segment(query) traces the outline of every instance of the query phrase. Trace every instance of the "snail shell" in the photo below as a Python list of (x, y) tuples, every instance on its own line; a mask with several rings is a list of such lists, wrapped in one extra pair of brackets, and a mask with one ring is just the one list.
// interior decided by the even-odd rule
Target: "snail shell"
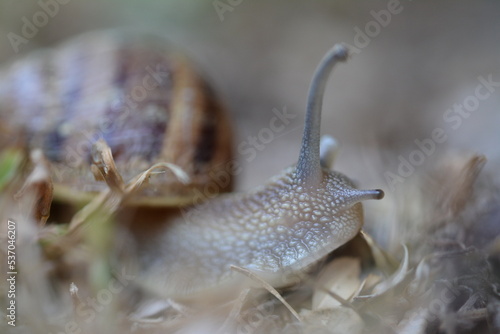
[(223, 193), (231, 188), (229, 164), (232, 154), (230, 123), (224, 110), (211, 89), (184, 56), (157, 37), (110, 32), (94, 32), (80, 36), (53, 49), (39, 51), (4, 67), (0, 74), (0, 118), (3, 135), (0, 139), (0, 146), (12, 145), (14, 138), (20, 139), (28, 149), (40, 148), (51, 163), (51, 175), (54, 182), (54, 198), (69, 201), (88, 201), (98, 192), (107, 187), (105, 183), (96, 181), (90, 170), (92, 144), (103, 138), (111, 148), (118, 171), (128, 180), (157, 162), (168, 162), (176, 164), (188, 174), (191, 182), (186, 185), (181, 183), (169, 172), (155, 174), (145, 186), (129, 200), (132, 204), (152, 206), (165, 206), (191, 203), (195, 197), (203, 194), (204, 188), (209, 183)]

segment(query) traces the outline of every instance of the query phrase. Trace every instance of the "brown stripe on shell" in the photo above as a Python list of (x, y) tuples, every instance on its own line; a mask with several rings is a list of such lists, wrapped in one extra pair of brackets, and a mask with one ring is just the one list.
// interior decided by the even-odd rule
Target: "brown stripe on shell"
[[(229, 163), (232, 156), (232, 145), (233, 137), (231, 125), (226, 111), (211, 88), (209, 90), (205, 96), (207, 100), (206, 110), (211, 110), (213, 111), (207, 114), (213, 115), (213, 121), (211, 122), (215, 128), (213, 132), (213, 141), (210, 162), (207, 166), (208, 174), (215, 173), (219, 171), (222, 171), (228, 174), (232, 173), (232, 171)], [(230, 183), (225, 189), (222, 185), (220, 191), (224, 191), (231, 188), (232, 184)], [(232, 180), (232, 175), (230, 175)]]
[(207, 85), (203, 85), (205, 93), (205, 104), (201, 128), (199, 131), (199, 136), (193, 159), (195, 166), (194, 172), (197, 174), (205, 170), (200, 166), (210, 163), (217, 148), (217, 118), (215, 100), (213, 92)]

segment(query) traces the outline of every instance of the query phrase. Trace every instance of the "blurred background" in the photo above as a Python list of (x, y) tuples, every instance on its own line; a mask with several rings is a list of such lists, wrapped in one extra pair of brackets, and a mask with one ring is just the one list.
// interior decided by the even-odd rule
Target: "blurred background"
[[(401, 156), (406, 159), (419, 148), (414, 141), (431, 139), (434, 129), (443, 129), (446, 139), (441, 143), (435, 143), (435, 149), (416, 170), (451, 150), (484, 153), (490, 161), (486, 168), (493, 168), (500, 158), (500, 84), (493, 84), (500, 81), (500, 1), (426, 1), (394, 0), (374, 1), (220, 0), (200, 1), (46, 0), (34, 1), (0, 0), (0, 61), (5, 62), (41, 47), (50, 46), (77, 34), (96, 29), (122, 27), (152, 32), (166, 37), (190, 56), (213, 85), (228, 108), (234, 124), (236, 158), (245, 166), (237, 179), (237, 189), (246, 189), (263, 181), (296, 161), (300, 143), (308, 86), (314, 70), (323, 55), (334, 43), (343, 42), (352, 47), (354, 55), (349, 62), (338, 67), (327, 89), (323, 114), (322, 133), (334, 135), (342, 146), (336, 169), (346, 173), (364, 188), (379, 187), (390, 193), (394, 188), (387, 183), (387, 172), (397, 173)], [(289, 124), (262, 145), (253, 158), (245, 149), (251, 148), (249, 136), (258, 137), (261, 130), (268, 127), (276, 109), (282, 112), (284, 107), (291, 116)], [(40, 26), (35, 34), (16, 46), (12, 42), (13, 33), (23, 37), (23, 25), (38, 19)], [(481, 87), (481, 93), (490, 93), (483, 101), (473, 97), (477, 88), (484, 80), (494, 82), (488, 87)], [(467, 102), (472, 111), (462, 115), (449, 109)]]

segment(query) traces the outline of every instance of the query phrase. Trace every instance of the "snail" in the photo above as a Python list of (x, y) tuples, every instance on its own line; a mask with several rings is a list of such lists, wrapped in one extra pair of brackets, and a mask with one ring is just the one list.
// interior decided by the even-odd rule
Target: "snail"
[(297, 280), (297, 274), (305, 271), (330, 252), (341, 246), (357, 235), (363, 224), (363, 213), (361, 201), (384, 198), (383, 190), (357, 190), (350, 179), (342, 174), (331, 170), (335, 146), (329, 138), (322, 140), (320, 153), (320, 124), (323, 94), (330, 73), (337, 61), (346, 61), (349, 51), (342, 45), (335, 45), (322, 59), (313, 77), (309, 93), (303, 138), (297, 165), (286, 169), (263, 185), (245, 193), (225, 194), (198, 205), (182, 210), (182, 214), (165, 224), (143, 248), (140, 258), (146, 270), (137, 276), (142, 286), (167, 297), (181, 300), (216, 291), (227, 292), (230, 287), (238, 286), (244, 278), (234, 268), (242, 268), (248, 270), (276, 288), (284, 287)]
[(150, 180), (129, 198), (127, 204), (149, 206), (176, 206), (188, 204), (203, 191), (205, 185), (216, 183), (220, 192), (231, 189), (230, 176), (226, 165), (232, 157), (230, 121), (227, 114), (211, 88), (185, 56), (172, 48), (162, 39), (144, 34), (132, 34), (121, 31), (88, 32), (53, 49), (38, 51), (3, 67), (0, 72), (0, 149), (20, 143), (31, 151), (39, 149), (50, 164), (50, 175), (54, 185), (54, 199), (72, 203), (88, 202), (107, 187), (106, 182), (98, 181), (91, 171), (93, 145), (99, 140), (104, 140), (111, 149), (117, 168), (126, 181), (158, 162), (168, 162), (176, 165), (186, 173), (190, 182), (186, 185), (166, 171), (149, 175)]

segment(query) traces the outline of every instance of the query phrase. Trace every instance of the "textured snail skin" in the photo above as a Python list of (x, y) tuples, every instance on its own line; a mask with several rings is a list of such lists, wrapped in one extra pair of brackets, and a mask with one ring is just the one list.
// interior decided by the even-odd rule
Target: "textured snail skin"
[[(336, 62), (347, 58), (347, 49), (339, 45), (328, 52), (318, 67), (311, 86), (304, 136), (297, 166), (288, 168), (270, 180), (267, 184), (247, 193), (222, 196), (198, 206), (192, 207), (168, 224), (155, 240), (147, 246), (142, 261), (149, 270), (142, 280), (145, 286), (162, 295), (174, 298), (186, 298), (213, 290), (224, 290), (245, 280), (240, 273), (231, 270), (231, 265), (248, 269), (275, 287), (283, 287), (293, 282), (299, 274), (330, 252), (353, 238), (363, 226), (363, 212), (360, 200), (383, 198), (382, 190), (357, 190), (346, 176), (330, 170), (329, 159), (320, 158), (331, 156), (330, 151), (320, 155), (320, 132), (321, 102), (328, 75)], [(335, 147), (330, 141), (325, 147)]]
[(378, 191), (368, 192), (355, 189), (349, 179), (342, 174), (324, 170), (322, 182), (317, 188), (306, 190), (298, 181), (294, 168), (289, 168), (265, 185), (251, 192), (234, 196), (223, 196), (186, 212), (166, 227), (159, 242), (150, 245), (146, 253), (155, 255), (145, 260), (152, 268), (152, 280), (146, 284), (171, 297), (182, 297), (215, 287), (241, 277), (241, 274), (231, 271), (231, 265), (249, 269), (257, 273), (275, 287), (286, 286), (295, 278), (293, 274), (303, 270), (330, 252), (353, 238), (363, 226), (363, 211), (359, 201), (379, 196)]

